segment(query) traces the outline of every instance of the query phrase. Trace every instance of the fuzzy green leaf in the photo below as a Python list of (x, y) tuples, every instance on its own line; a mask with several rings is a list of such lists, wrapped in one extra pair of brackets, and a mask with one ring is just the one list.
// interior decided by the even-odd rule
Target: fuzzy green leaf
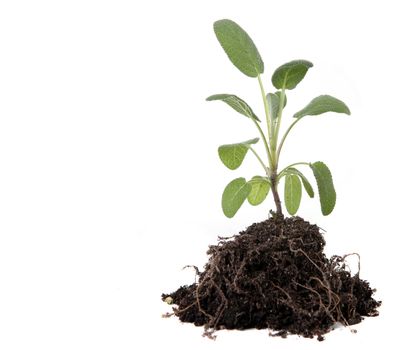
[(285, 178), (285, 188), (284, 193), (285, 205), (287, 210), (290, 215), (295, 215), (299, 208), (301, 200), (302, 194), (302, 186), (300, 180), (298, 176), (293, 174), (287, 174)]
[(251, 191), (252, 185), (247, 182), (244, 178), (237, 178), (229, 183), (226, 187), (223, 193), (222, 198), (222, 208), (224, 213), (228, 218), (232, 218), (234, 216), (246, 199)]
[(249, 146), (258, 142), (260, 138), (256, 138), (239, 143), (223, 145), (218, 148), (219, 157), (225, 166), (232, 170), (237, 169), (242, 163), (249, 149)]
[(208, 101), (223, 101), (239, 113), (249, 118), (252, 118), (258, 121), (260, 121), (251, 108), (245, 101), (235, 95), (229, 94), (217, 94), (210, 96), (205, 100)]
[(258, 176), (254, 176), (249, 182), (252, 186), (251, 192), (249, 193), (248, 197), (248, 201), (251, 205), (255, 206), (261, 204), (265, 199), (270, 189), (270, 182), (267, 177)]
[(331, 173), (328, 167), (322, 162), (316, 162), (310, 164), (318, 186), (322, 214), (326, 216), (330, 214), (333, 210), (335, 206), (336, 200), (336, 193), (334, 187)]
[(267, 103), (268, 101), (269, 111), (271, 116), (271, 120), (273, 121), (277, 118), (279, 110), (280, 98), (281, 97), (277, 94), (269, 93), (266, 95)]
[(278, 89), (286, 89), (291, 90), (295, 88), (305, 76), (309, 68), (310, 68), (314, 65), (310, 62), (305, 60), (294, 60), (283, 65), (277, 68), (274, 73), (272, 77), (272, 84)]
[(250, 77), (256, 77), (264, 71), (264, 64), (256, 47), (252, 40), (249, 36), (239, 25), (232, 21), (227, 19), (222, 19), (214, 23), (214, 31), (219, 42), (230, 60), (241, 72)]
[(294, 118), (300, 118), (307, 115), (317, 115), (329, 112), (344, 113), (350, 116), (350, 111), (346, 104), (338, 99), (328, 95), (322, 95), (313, 99), (308, 105), (298, 112), (294, 114)]
[(298, 170), (298, 169), (291, 167), (292, 168), (287, 168), (286, 172), (289, 174), (294, 174), (300, 177), (301, 180), (306, 191), (310, 198), (313, 198), (314, 196), (314, 192), (313, 188), (307, 178), (305, 177), (303, 173)]

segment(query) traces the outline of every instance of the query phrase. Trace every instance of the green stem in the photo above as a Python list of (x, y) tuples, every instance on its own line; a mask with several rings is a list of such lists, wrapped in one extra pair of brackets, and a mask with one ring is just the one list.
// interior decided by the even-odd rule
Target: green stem
[(284, 175), (284, 173), (288, 168), (293, 167), (297, 165), (305, 165), (310, 166), (310, 163), (306, 162), (299, 162), (291, 164), (286, 167), (281, 171), (279, 172), (278, 177), (279, 178)]
[(273, 168), (273, 163), (270, 150), (268, 144), (267, 140), (260, 126), (254, 118), (250, 118), (254, 123), (258, 129), (259, 132), (264, 143), (268, 158), (269, 164), (270, 167)]
[(258, 76), (258, 80), (262, 97), (264, 105), (266, 119), (268, 131), (269, 139), (271, 139), (271, 133), (270, 135), (271, 125), (271, 118), (268, 104), (265, 91), (263, 85), (260, 74)]
[(272, 135), (273, 139), (273, 153), (272, 155), (273, 159), (273, 163), (274, 163), (276, 168), (277, 168), (278, 162), (277, 152), (276, 147), (277, 149), (278, 138), (283, 110), (285, 98), (285, 91), (284, 87), (281, 91), (281, 93), (279, 103), (279, 110), (278, 115), (276, 119), (276, 123), (274, 135)]
[(253, 148), (252, 146), (249, 146), (249, 148), (256, 157), (257, 159), (260, 163), (264, 169), (266, 174), (267, 176), (268, 174), (268, 169), (266, 165), (264, 163), (261, 158), (258, 154)]
[(291, 130), (296, 124), (298, 121), (302, 119), (302, 117), (298, 118), (289, 126), (289, 127), (283, 136), (279, 144), (277, 151), (277, 161), (279, 161), (280, 154), (284, 143), (287, 137)]

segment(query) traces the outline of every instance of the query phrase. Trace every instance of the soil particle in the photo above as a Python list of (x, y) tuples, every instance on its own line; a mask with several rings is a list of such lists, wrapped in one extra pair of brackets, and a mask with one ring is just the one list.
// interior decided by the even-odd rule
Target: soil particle
[(367, 281), (360, 279), (358, 271), (354, 276), (349, 272), (345, 263), (346, 256), (332, 256), (329, 260), (323, 253), (325, 241), (318, 227), (309, 223), (298, 217), (272, 219), (253, 224), (244, 231), (230, 238), (219, 237), (219, 243), (208, 248), (209, 260), (202, 273), (198, 271), (198, 282), (191, 285), (181, 287), (174, 292), (162, 295), (162, 299), (171, 298), (177, 306), (173, 308), (173, 313), (182, 321), (205, 327), (205, 335), (211, 337), (217, 329), (268, 329), (277, 332), (270, 335), (285, 337), (289, 334), (296, 334), (312, 338), (316, 336), (319, 341), (324, 339), (323, 334), (327, 333), (338, 322), (346, 326), (358, 323), (366, 316), (378, 316), (377, 308), (381, 303), (372, 297), (373, 291)]

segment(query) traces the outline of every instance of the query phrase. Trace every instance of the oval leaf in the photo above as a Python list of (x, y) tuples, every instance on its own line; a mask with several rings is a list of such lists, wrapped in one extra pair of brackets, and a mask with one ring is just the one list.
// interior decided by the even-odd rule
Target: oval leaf
[(221, 160), (225, 166), (232, 170), (237, 169), (242, 163), (249, 149), (249, 146), (258, 142), (260, 138), (256, 138), (239, 143), (223, 145), (218, 148), (218, 153)]
[(308, 180), (304, 175), (304, 174), (297, 169), (295, 168), (287, 168), (286, 172), (290, 174), (294, 174), (300, 177), (301, 180), (306, 191), (310, 198), (313, 198), (314, 196), (314, 192), (313, 188)]
[(230, 60), (241, 72), (250, 77), (256, 77), (264, 71), (264, 65), (260, 55), (255, 45), (249, 36), (239, 25), (232, 21), (227, 19), (223, 19), (214, 23), (214, 31), (219, 42)]
[(315, 98), (304, 108), (298, 112), (294, 114), (294, 118), (299, 118), (308, 115), (317, 115), (329, 112), (344, 113), (350, 116), (350, 111), (346, 104), (340, 100), (334, 97), (327, 95), (322, 95)]
[(310, 68), (314, 65), (310, 62), (305, 60), (294, 60), (283, 65), (276, 69), (272, 77), (272, 84), (278, 89), (294, 89), (305, 76), (309, 68)]
[(222, 208), (224, 213), (228, 218), (232, 218), (236, 213), (239, 209), (248, 196), (252, 188), (252, 185), (246, 182), (245, 178), (237, 178), (229, 183), (226, 187), (223, 193), (222, 198)]
[(261, 204), (265, 199), (270, 189), (270, 182), (267, 178), (260, 176), (254, 176), (249, 182), (252, 186), (251, 192), (249, 193), (248, 197), (248, 201), (250, 204), (255, 206)]
[(247, 117), (252, 118), (258, 121), (260, 121), (251, 108), (245, 101), (235, 95), (229, 94), (217, 94), (215, 95), (210, 96), (205, 100), (208, 101), (215, 101), (219, 100), (224, 102), (227, 104), (239, 113)]
[(301, 183), (298, 176), (293, 174), (287, 174), (285, 178), (285, 189), (284, 193), (285, 205), (287, 210), (290, 215), (295, 215), (299, 208), (301, 200), (302, 194), (302, 188)]
[(316, 162), (310, 164), (310, 168), (311, 167), (317, 182), (319, 193), (321, 208), (323, 216), (329, 215), (333, 211), (336, 201), (336, 193), (334, 187), (331, 173), (328, 167), (322, 162)]

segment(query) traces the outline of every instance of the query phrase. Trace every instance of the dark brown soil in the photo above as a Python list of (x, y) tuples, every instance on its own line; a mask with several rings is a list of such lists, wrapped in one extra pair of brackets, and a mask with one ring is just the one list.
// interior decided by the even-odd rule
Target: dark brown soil
[(358, 323), (366, 316), (378, 316), (377, 307), (382, 303), (372, 298), (373, 291), (367, 282), (359, 278), (359, 270), (352, 276), (345, 264), (346, 256), (332, 256), (329, 260), (323, 253), (325, 241), (318, 227), (309, 223), (298, 217), (271, 219), (250, 226), (246, 230), (231, 238), (220, 238), (217, 245), (210, 246), (208, 251), (209, 259), (202, 273), (198, 271), (198, 282), (188, 286), (183, 286), (172, 293), (162, 295), (162, 299), (177, 305), (169, 315), (176, 315), (182, 321), (205, 327), (205, 335), (212, 337), (215, 331), (221, 329), (269, 329), (278, 332), (270, 334), (285, 337), (289, 333), (310, 337), (317, 336), (319, 340), (338, 322), (346, 326)]

